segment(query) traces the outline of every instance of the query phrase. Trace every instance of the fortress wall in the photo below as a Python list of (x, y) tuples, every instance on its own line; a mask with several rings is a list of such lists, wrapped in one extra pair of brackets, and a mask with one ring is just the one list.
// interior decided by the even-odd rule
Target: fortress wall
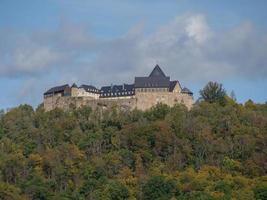
[(91, 97), (78, 97), (64, 96), (60, 97), (56, 96), (52, 96), (44, 99), (44, 107), (45, 111), (49, 111), (58, 108), (65, 110), (69, 109), (72, 105), (78, 108), (85, 105), (92, 107), (92, 109), (96, 109), (98, 107), (105, 108), (103, 109), (111, 107), (115, 105), (119, 105), (121, 107), (127, 109), (131, 109), (129, 110), (136, 108), (136, 99), (134, 96), (130, 98), (124, 99), (95, 99)]
[(136, 96), (137, 102), (137, 108), (141, 110), (146, 110), (154, 106), (158, 103), (161, 103), (166, 104), (170, 106), (174, 106), (175, 104), (180, 103), (184, 104), (190, 110), (193, 104), (193, 97), (187, 94), (178, 93), (162, 92), (137, 92), (135, 96)]
[(162, 92), (137, 92), (136, 95), (128, 98), (105, 98), (95, 99), (92, 97), (81, 97), (61, 96), (56, 96), (48, 97), (44, 99), (44, 107), (47, 112), (56, 108), (60, 108), (65, 110), (70, 108), (70, 106), (80, 107), (84, 105), (89, 105), (92, 109), (96, 109), (97, 107), (106, 108), (112, 107), (113, 105), (117, 105), (123, 108), (128, 109), (132, 109), (136, 108), (142, 110), (146, 110), (154, 106), (158, 103), (166, 104), (170, 106), (174, 106), (175, 104), (180, 103), (184, 104), (188, 109), (191, 109), (193, 102), (193, 97), (187, 94), (178, 93)]

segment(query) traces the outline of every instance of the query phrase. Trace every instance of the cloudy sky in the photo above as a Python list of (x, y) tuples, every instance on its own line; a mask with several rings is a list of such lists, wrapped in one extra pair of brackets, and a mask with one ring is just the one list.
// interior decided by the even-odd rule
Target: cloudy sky
[(103, 85), (126, 83), (133, 83), (135, 76), (148, 75), (157, 62), (172, 79), (178, 79), (182, 85), (191, 89), (195, 94), (197, 100), (199, 91), (209, 81), (217, 81), (222, 83), (229, 93), (233, 90), (239, 102), (244, 102), (249, 99), (263, 103), (267, 101), (267, 0), (261, 0), (200, 0), (55, 0), (0, 0), (0, 85), (1, 91), (0, 108), (6, 108), (25, 103), (35, 106), (42, 102), (42, 94), (52, 86), (68, 83)]

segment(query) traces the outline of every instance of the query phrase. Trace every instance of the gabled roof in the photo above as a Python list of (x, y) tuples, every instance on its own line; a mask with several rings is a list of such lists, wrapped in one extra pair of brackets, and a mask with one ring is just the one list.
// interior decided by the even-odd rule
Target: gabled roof
[(46, 95), (56, 93), (64, 92), (65, 89), (70, 87), (68, 86), (70, 85), (66, 84), (64, 85), (58, 86), (51, 88), (44, 93), (44, 95)]
[(169, 88), (170, 77), (165, 76), (164, 72), (161, 69), (158, 65), (156, 65), (148, 77), (135, 77), (135, 88)]
[(134, 91), (134, 85), (132, 84), (125, 84), (121, 85), (117, 85), (105, 86), (101, 87), (101, 93), (108, 93), (112, 92), (113, 93), (127, 91)]
[(149, 77), (166, 77), (166, 76), (162, 70), (159, 66), (160, 65), (156, 65), (150, 74)]
[(83, 88), (85, 91), (90, 92), (99, 93), (100, 91), (100, 90), (96, 88), (97, 87), (90, 85), (86, 85), (84, 84), (82, 85), (78, 88)]
[(123, 89), (126, 91), (134, 91), (134, 84), (123, 84)]
[(71, 88), (78, 88), (78, 87), (74, 82), (73, 85), (72, 84)]
[(122, 85), (117, 85), (105, 86), (101, 88), (101, 92), (100, 97), (103, 98), (113, 97), (126, 96), (131, 96), (135, 94), (134, 85), (135, 84), (124, 84)]
[(193, 95), (193, 91), (192, 93), (188, 88), (184, 87), (181, 92), (184, 93), (190, 94)]
[(176, 81), (170, 81), (169, 91), (172, 92), (174, 89), (177, 83), (178, 85), (179, 83), (180, 88), (181, 86), (179, 82), (180, 81), (175, 80)]
[(169, 85), (170, 77), (161, 78), (159, 77), (135, 77), (135, 88), (169, 88)]

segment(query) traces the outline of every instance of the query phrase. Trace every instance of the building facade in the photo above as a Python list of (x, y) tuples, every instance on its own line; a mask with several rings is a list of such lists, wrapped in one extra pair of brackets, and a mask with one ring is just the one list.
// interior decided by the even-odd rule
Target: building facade
[(79, 87), (75, 84), (69, 86), (68, 84), (51, 88), (46, 92), (44, 94), (44, 107), (46, 111), (52, 110), (56, 108), (68, 109), (72, 105), (79, 107), (85, 105), (95, 108), (99, 106), (104, 107), (108, 107), (117, 104), (117, 105), (127, 109), (135, 109), (146, 110), (160, 103), (166, 104), (170, 106), (173, 106), (178, 103), (183, 103), (189, 110), (193, 104), (193, 93), (188, 89), (184, 87), (182, 88), (178, 80), (171, 81), (169, 76), (166, 76), (160, 67), (156, 65), (148, 77), (136, 77), (133, 84), (116, 85), (104, 86), (99, 89), (91, 85), (82, 85)]

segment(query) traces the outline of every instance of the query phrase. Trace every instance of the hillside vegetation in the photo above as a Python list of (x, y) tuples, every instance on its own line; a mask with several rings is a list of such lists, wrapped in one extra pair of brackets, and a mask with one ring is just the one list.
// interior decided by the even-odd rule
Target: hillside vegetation
[(0, 116), (0, 199), (7, 200), (24, 200), (29, 199), (50, 200), (121, 200), (125, 199), (164, 200), (226, 200), (230, 199), (243, 200), (267, 200), (267, 104), (255, 104), (251, 101), (241, 105), (228, 98), (222, 103), (202, 101), (198, 103), (189, 112), (183, 105), (177, 105), (171, 108), (165, 105), (160, 104), (145, 112), (136, 110), (130, 111), (121, 110), (115, 107), (110, 110), (97, 110), (93, 111), (88, 107), (64, 111), (57, 109), (46, 113), (40, 106), (35, 112), (30, 105), (21, 105)]

